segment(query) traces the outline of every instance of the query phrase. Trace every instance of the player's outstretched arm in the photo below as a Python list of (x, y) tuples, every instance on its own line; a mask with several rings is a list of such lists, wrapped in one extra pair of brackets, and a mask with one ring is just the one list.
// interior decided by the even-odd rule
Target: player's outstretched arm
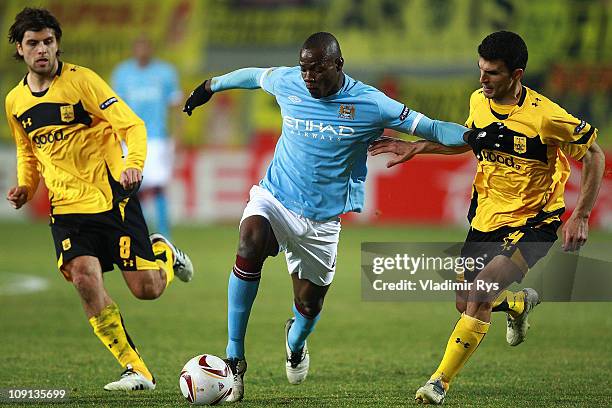
[(26, 186), (23, 185), (19, 186), (15, 186), (9, 189), (7, 195), (7, 199), (13, 208), (18, 209), (22, 207), (26, 203), (28, 199), (28, 190)]
[(426, 140), (421, 140), (413, 142), (409, 142), (401, 139), (383, 136), (372, 143), (368, 148), (369, 153), (373, 156), (386, 153), (393, 154), (393, 159), (387, 162), (387, 168), (389, 168), (412, 159), (416, 154), (443, 154), (447, 155), (460, 154), (470, 150), (470, 146), (462, 146), (452, 147), (433, 142)]
[(447, 146), (465, 146), (466, 140), (464, 137), (465, 133), (469, 131), (469, 129), (459, 124), (437, 120), (433, 120), (422, 114), (417, 113), (415, 120), (416, 124), (413, 134), (429, 141), (438, 143)]
[(231, 89), (255, 89), (260, 87), (260, 81), (261, 75), (267, 70), (262, 68), (243, 68), (218, 77), (214, 77), (206, 80), (191, 92), (182, 111), (190, 115), (195, 108), (208, 102), (212, 97), (215, 92)]
[(577, 204), (572, 214), (568, 219), (562, 229), (563, 235), (563, 249), (566, 251), (573, 251), (579, 249), (586, 241), (588, 237), (588, 220), (592, 209), (595, 203), (601, 184), (605, 167), (605, 156), (601, 148), (594, 142), (589, 148), (581, 160), (583, 164), (580, 192)]

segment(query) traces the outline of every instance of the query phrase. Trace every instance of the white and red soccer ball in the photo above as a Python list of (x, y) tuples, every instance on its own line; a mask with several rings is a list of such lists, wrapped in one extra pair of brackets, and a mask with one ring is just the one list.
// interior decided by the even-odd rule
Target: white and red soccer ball
[(233, 376), (230, 368), (222, 359), (213, 355), (203, 354), (193, 358), (186, 363), (181, 372), (179, 381), (182, 394), (191, 404), (198, 405), (215, 405), (221, 403), (228, 397), (232, 390), (233, 384)]

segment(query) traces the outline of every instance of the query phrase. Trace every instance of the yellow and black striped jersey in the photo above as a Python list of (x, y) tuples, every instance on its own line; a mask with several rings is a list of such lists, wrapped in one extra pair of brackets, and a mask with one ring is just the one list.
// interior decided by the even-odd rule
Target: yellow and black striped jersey
[[(144, 124), (102, 79), (90, 69), (59, 61), (58, 70), (49, 88), (39, 93), (31, 91), (27, 83), (27, 76), (7, 94), (5, 106), (7, 118), (17, 146), (17, 168), (18, 184), (28, 186), (30, 200), (42, 175), (49, 192), (52, 214), (83, 213), (98, 213), (110, 210), (117, 195), (118, 182), (121, 172), (128, 167), (142, 170), (146, 154), (146, 132)], [(124, 140), (130, 153), (124, 161), (120, 140)]]
[(468, 216), (471, 226), (480, 231), (487, 232), (505, 226), (513, 227), (551, 222), (559, 219), (564, 210), (564, 187), (569, 176), (570, 168), (567, 156), (580, 160), (597, 137), (597, 129), (582, 120), (578, 119), (544, 96), (524, 86), (517, 105), (499, 105), (484, 96), (482, 90), (475, 91), (470, 97), (470, 113), (466, 123), (466, 127), (483, 128), (494, 122), (501, 122), (513, 133), (513, 143), (495, 144), (496, 148), (486, 149), (481, 152), (473, 185), (472, 199)]

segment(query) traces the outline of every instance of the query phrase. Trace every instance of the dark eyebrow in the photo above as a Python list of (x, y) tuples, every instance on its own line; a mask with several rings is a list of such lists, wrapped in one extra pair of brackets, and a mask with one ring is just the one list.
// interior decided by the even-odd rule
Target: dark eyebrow
[(322, 58), (322, 59), (312, 62), (305, 63), (301, 61), (299, 61), (299, 65), (302, 67), (315, 67), (323, 65), (330, 61), (330, 59), (328, 58)]
[(501, 72), (497, 69), (492, 69), (486, 70), (481, 67), (479, 63), (478, 66), (478, 68), (486, 73), (491, 74), (495, 74)]
[(39, 40), (32, 38), (26, 40), (26, 42), (35, 42), (51, 40), (55, 37), (52, 36), (49, 36), (41, 40)]

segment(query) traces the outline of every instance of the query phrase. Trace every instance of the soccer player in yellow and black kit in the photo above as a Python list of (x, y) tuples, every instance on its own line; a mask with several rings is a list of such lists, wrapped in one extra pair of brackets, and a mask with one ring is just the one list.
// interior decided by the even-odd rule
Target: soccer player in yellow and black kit
[[(113, 91), (108, 85), (91, 70), (59, 60), (59, 47), (62, 33), (59, 21), (45, 9), (24, 8), (17, 16), (9, 32), (9, 41), (16, 44), (16, 58), (25, 62), (29, 72), (6, 97), (6, 116), (17, 146), (17, 171), (18, 185), (8, 191), (7, 198), (14, 208), (19, 209), (34, 195), (41, 174), (48, 189), (51, 206), (50, 224), (60, 270), (68, 281), (72, 282), (80, 295), (85, 312), (96, 335), (125, 369), (119, 380), (105, 385), (105, 390), (146, 390), (155, 388), (155, 381), (125, 329), (119, 309), (106, 292), (103, 283), (102, 272), (113, 270), (113, 263), (118, 265), (131, 292), (139, 299), (154, 299), (160, 296), (175, 275), (185, 281), (192, 279), (193, 268), (188, 257), (159, 234), (149, 235), (137, 198), (131, 194), (139, 185), (146, 152), (146, 133), (144, 124)], [(123, 160), (120, 140), (126, 141), (129, 155)]]
[(521, 83), (527, 61), (527, 47), (519, 35), (505, 30), (488, 35), (478, 47), (481, 89), (474, 92), (470, 99), (470, 113), (465, 125), (475, 130), (466, 132), (464, 138), (469, 146), (452, 148), (425, 141), (411, 143), (399, 140), (385, 139), (375, 143), (370, 149), (372, 154), (392, 153), (396, 156), (388, 163), (389, 167), (423, 153), (456, 154), (472, 149), (478, 160), (468, 218), (470, 227), (461, 255), (474, 258), (486, 256), (488, 263), (480, 270), (470, 271), (460, 278), (471, 282), (476, 279), (497, 284), (499, 289), (490, 294), (475, 287), (467, 293), (457, 293), (457, 308), (462, 314), (449, 339), (442, 362), (426, 384), (418, 389), (415, 399), (421, 403), (443, 404), (450, 383), (483, 339), (489, 328), (491, 311), (505, 311), (508, 315), (507, 341), (511, 345), (519, 345), (524, 339), (528, 328), (527, 315), (539, 302), (538, 294), (531, 288), (514, 294), (505, 289), (514, 282), (520, 282), (529, 268), (545, 255), (556, 240), (564, 207), (564, 187), (570, 172), (567, 156), (583, 162), (580, 195), (575, 209), (563, 227), (563, 249), (570, 251), (576, 250), (586, 242), (588, 234), (588, 219), (597, 197), (605, 166), (604, 154), (595, 142), (597, 129), (584, 121), (574, 117), (552, 101)]

